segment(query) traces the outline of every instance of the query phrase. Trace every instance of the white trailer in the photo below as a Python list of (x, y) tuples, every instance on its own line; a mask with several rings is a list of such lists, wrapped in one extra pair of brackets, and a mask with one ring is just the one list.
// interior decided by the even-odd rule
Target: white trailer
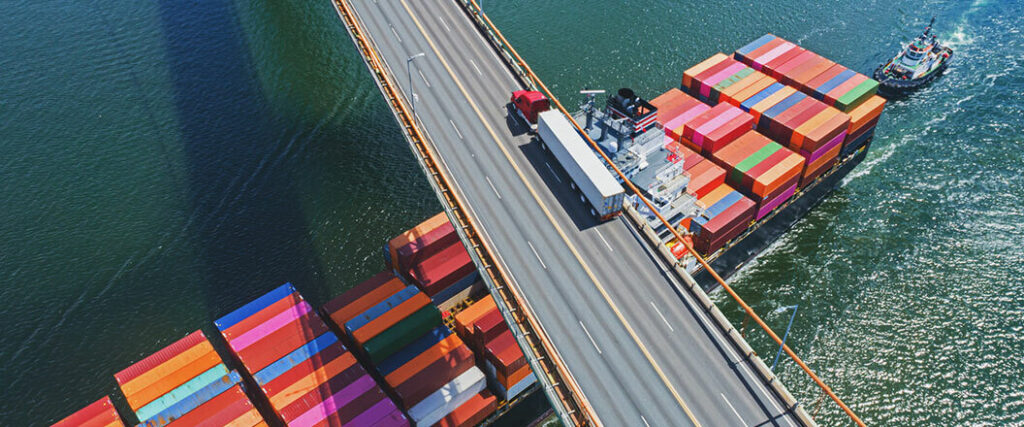
[(542, 145), (551, 152), (572, 180), (572, 187), (581, 192), (583, 200), (590, 204), (592, 214), (603, 221), (619, 214), (622, 208), (625, 192), (623, 188), (567, 118), (559, 110), (548, 110), (538, 114), (538, 132)]

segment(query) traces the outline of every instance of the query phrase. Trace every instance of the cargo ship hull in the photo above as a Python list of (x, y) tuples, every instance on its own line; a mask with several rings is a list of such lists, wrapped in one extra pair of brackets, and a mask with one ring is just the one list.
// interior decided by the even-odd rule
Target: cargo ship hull
[[(796, 198), (766, 220), (760, 222), (736, 239), (729, 245), (707, 258), (713, 270), (719, 274), (723, 279), (727, 280), (789, 230), (811, 210), (819, 204), (840, 184), (841, 180), (865, 158), (872, 139), (868, 139), (860, 150), (847, 159), (836, 165), (834, 170), (810, 185)], [(719, 286), (717, 281), (706, 271), (698, 265), (698, 269), (691, 273), (698, 284), (708, 292)]]

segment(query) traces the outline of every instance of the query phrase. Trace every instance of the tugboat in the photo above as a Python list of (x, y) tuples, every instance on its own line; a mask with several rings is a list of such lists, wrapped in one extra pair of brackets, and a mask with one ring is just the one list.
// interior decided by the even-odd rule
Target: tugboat
[(923, 33), (910, 43), (890, 61), (876, 69), (873, 76), (880, 84), (879, 88), (882, 93), (890, 96), (904, 94), (914, 90), (932, 81), (945, 70), (953, 54), (953, 50), (947, 46), (940, 45), (935, 34), (930, 34), (935, 18), (933, 17)]

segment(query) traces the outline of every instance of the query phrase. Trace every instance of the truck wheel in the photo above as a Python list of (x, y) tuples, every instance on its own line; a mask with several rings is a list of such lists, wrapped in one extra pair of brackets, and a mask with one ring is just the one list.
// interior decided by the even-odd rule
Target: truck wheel
[(580, 198), (581, 202), (582, 202), (586, 203), (586, 199), (585, 198), (581, 193)]
[(592, 208), (591, 207), (590, 211), (592, 215), (592, 216), (597, 217), (597, 215), (596, 211)]
[(547, 149), (546, 144), (542, 141), (544, 140), (539, 140), (540, 142), (540, 146), (543, 151), (547, 151)]
[(570, 184), (571, 188), (576, 191), (577, 187), (575, 183), (571, 181)]

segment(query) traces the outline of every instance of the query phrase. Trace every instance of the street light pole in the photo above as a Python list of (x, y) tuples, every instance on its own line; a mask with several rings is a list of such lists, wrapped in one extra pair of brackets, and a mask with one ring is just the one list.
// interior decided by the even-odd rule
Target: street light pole
[(411, 72), (411, 64), (414, 59), (421, 57), (426, 54), (422, 52), (411, 56), (407, 58), (407, 71), (409, 83), (410, 99), (412, 112), (414, 122), (416, 117), (415, 110), (415, 99), (416, 97), (413, 85), (412, 77)]
[(786, 330), (783, 337), (782, 342), (773, 362), (771, 369), (773, 373), (778, 361), (781, 354), (795, 317), (798, 307), (798, 303), (797, 305), (782, 307), (776, 310), (776, 312), (780, 312), (784, 311), (788, 309), (792, 309), (793, 311), (792, 315)]

